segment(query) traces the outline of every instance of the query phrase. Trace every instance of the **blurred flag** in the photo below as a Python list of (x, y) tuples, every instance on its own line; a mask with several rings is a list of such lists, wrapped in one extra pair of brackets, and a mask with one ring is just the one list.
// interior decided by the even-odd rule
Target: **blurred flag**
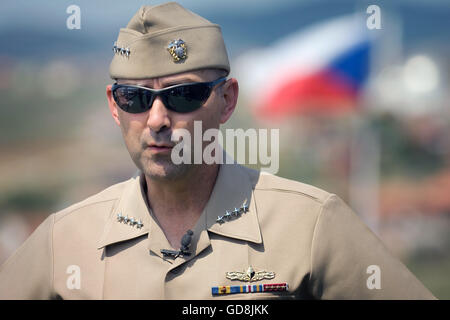
[(307, 112), (315, 112), (330, 113), (353, 110), (357, 107), (357, 99), (362, 87), (369, 75), (370, 53), (373, 45), (365, 19), (353, 15), (333, 19), (285, 37), (272, 46), (261, 49), (254, 49), (240, 56), (236, 62), (236, 69), (241, 72), (239, 78), (243, 88), (248, 90), (250, 100), (258, 115), (271, 118)]

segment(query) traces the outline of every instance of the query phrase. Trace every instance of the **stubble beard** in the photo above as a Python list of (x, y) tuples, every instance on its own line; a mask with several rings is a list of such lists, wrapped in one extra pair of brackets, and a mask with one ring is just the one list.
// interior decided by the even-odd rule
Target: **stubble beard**
[(135, 161), (134, 161), (137, 167), (143, 172), (145, 176), (155, 181), (174, 181), (181, 180), (187, 177), (192, 169), (192, 165), (188, 164), (174, 164), (171, 158), (171, 153), (167, 154), (159, 155), (159, 154), (148, 156), (143, 151)]

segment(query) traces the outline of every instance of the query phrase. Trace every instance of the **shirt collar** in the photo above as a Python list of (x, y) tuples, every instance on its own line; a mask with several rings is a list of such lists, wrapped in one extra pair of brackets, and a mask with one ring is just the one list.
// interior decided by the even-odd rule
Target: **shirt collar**
[[(98, 249), (99, 249), (111, 244), (131, 239), (144, 235), (148, 233), (150, 224), (149, 209), (146, 202), (146, 197), (144, 193), (145, 188), (144, 187), (145, 180), (140, 172), (125, 183), (124, 189), (117, 205), (112, 211), (107, 221), (102, 235), (98, 244)], [(130, 222), (120, 221), (118, 217), (119, 213), (123, 217), (130, 219), (134, 217), (135, 221), (142, 222), (142, 227), (140, 227), (136, 224), (131, 226)]]
[[(244, 240), (256, 243), (261, 243), (262, 241), (253, 191), (259, 172), (245, 168), (238, 164), (221, 164), (216, 183), (210, 198), (205, 209), (206, 221), (207, 230), (223, 236)], [(237, 215), (233, 215), (229, 218), (223, 218), (223, 222), (218, 222), (219, 217), (224, 217), (227, 211), (231, 213), (236, 209), (241, 212)], [(247, 212), (243, 212), (242, 208), (244, 205), (248, 206)]]
[[(260, 172), (243, 167), (237, 163), (220, 165), (217, 178), (209, 200), (198, 221), (194, 231), (198, 234), (194, 236), (194, 241), (198, 239), (202, 230), (206, 230), (223, 236), (262, 244), (262, 241), (253, 191)], [(99, 249), (111, 244), (135, 238), (147, 234), (150, 241), (149, 248), (164, 248), (169, 243), (152, 215), (146, 201), (145, 187), (145, 177), (141, 173), (128, 181), (116, 207), (112, 212), (107, 221), (102, 235), (98, 245)], [(144, 224), (141, 228), (118, 221), (118, 214), (140, 221)], [(228, 218), (224, 217), (227, 212), (232, 213), (235, 209), (239, 210), (239, 215), (235, 214)], [(209, 246), (209, 240), (202, 236), (202, 240), (208, 242), (201, 246)], [(244, 205), (248, 206), (247, 212), (241, 209)], [(223, 217), (223, 222), (218, 221), (219, 217)]]

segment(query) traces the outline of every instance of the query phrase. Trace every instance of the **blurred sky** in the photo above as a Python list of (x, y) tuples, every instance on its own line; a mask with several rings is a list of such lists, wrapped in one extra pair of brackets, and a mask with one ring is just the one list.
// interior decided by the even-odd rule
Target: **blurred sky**
[[(279, 37), (326, 18), (360, 11), (364, 13), (369, 4), (378, 4), (384, 12), (394, 13), (401, 21), (403, 28), (403, 38), (406, 51), (424, 43), (437, 42), (444, 46), (448, 46), (450, 23), (450, 1), (438, 0), (359, 1), (351, 0), (245, 0), (212, 1), (208, 0), (183, 0), (178, 2), (221, 26), (232, 58), (244, 50), (254, 46), (268, 45)], [(55, 55), (68, 53), (84, 55), (109, 50), (121, 27), (125, 27), (131, 16), (144, 4), (154, 5), (165, 1), (139, 1), (135, 0), (123, 1), (106, 0), (86, 1), (65, 1), (43, 0), (34, 1), (16, 0), (2, 1), (0, 8), (0, 55), (34, 58), (50, 58)], [(67, 14), (66, 9), (71, 3), (81, 7), (81, 30), (67, 30), (66, 25)]]

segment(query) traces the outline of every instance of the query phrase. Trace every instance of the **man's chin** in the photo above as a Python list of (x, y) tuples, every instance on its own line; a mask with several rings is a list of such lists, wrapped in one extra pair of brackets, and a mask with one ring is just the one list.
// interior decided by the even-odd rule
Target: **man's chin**
[(156, 181), (174, 181), (182, 179), (186, 176), (189, 170), (189, 165), (175, 165), (170, 158), (167, 160), (158, 159), (158, 161), (150, 161), (144, 162), (141, 166), (141, 171), (149, 178)]

